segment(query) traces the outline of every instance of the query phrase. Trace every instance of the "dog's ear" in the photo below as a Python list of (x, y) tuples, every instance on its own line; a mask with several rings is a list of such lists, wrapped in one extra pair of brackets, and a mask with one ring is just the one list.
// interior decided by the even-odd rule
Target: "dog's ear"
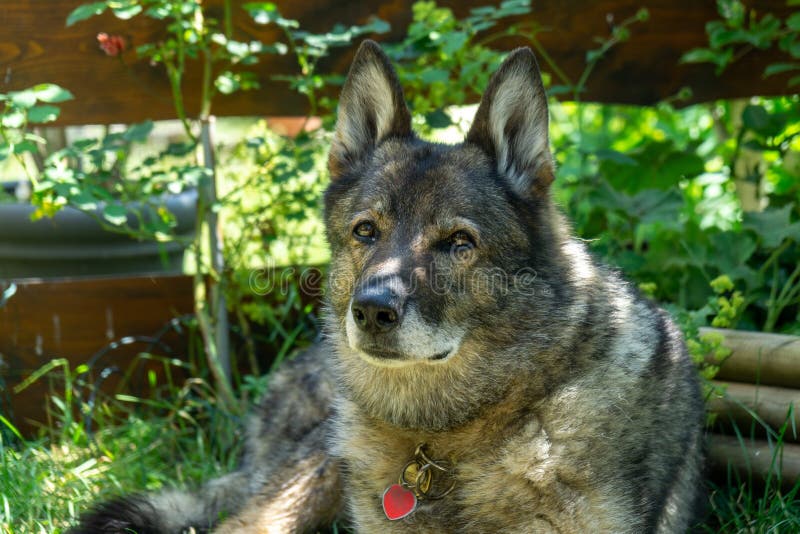
[(498, 172), (507, 179), (518, 193), (524, 196), (546, 193), (554, 177), (554, 165), (549, 146), (547, 100), (536, 60), (530, 48), (519, 48), (510, 53), (497, 72), (493, 75), (483, 96), (472, 126), (465, 140), (479, 146), (496, 161)]
[(348, 167), (360, 161), (369, 154), (380, 141), (388, 137), (406, 137), (411, 135), (411, 120), (397, 75), (388, 58), (375, 41), (365, 40), (358, 49), (352, 64), (340, 97), (335, 135), (329, 155), (329, 169), (331, 178), (335, 179), (343, 174)]

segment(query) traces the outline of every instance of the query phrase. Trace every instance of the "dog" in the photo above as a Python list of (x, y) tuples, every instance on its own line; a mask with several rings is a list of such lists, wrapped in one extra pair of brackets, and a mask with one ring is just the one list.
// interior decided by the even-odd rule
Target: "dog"
[(336, 129), (329, 156), (330, 185), (325, 194), (325, 221), (332, 254), (323, 342), (284, 366), (272, 378), (268, 394), (252, 419), (240, 469), (195, 491), (124, 497), (102, 504), (84, 516), (72, 533), (107, 532), (312, 532), (337, 520), (359, 532), (440, 532), (679, 533), (691, 528), (701, 501), (704, 409), (697, 376), (680, 333), (667, 314), (643, 297), (615, 271), (595, 261), (551, 200), (550, 187), (556, 172), (549, 146), (547, 99), (535, 57), (527, 47), (512, 51), (490, 80), (465, 140), (459, 145), (434, 144), (416, 138), (396, 72), (377, 43), (365, 41), (357, 52), (341, 94)]

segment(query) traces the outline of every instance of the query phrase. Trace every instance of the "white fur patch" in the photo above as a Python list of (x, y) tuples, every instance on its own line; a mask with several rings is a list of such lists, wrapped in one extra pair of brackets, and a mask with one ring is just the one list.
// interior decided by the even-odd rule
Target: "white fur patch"
[[(423, 319), (415, 306), (409, 305), (397, 332), (397, 345), (387, 348), (405, 355), (406, 360), (377, 358), (366, 353), (359, 349), (363, 342), (363, 333), (357, 326), (353, 317), (351, 308), (352, 298), (346, 316), (345, 329), (348, 346), (363, 359), (373, 365), (384, 367), (402, 367), (419, 363), (440, 364), (456, 354), (466, 331), (459, 327), (436, 327), (429, 324)], [(430, 360), (435, 356), (448, 352), (448, 357), (438, 360)]]

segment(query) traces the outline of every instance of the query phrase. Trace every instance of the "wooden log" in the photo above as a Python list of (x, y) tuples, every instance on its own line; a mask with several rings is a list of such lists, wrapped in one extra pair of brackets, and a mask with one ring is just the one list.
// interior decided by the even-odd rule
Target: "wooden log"
[[(126, 123), (175, 117), (166, 75), (161, 67), (153, 67), (135, 57), (134, 47), (163, 38), (163, 31), (158, 23), (141, 16), (124, 22), (107, 13), (65, 28), (66, 18), (81, 0), (20, 0), (4, 2), (0, 14), (0, 92), (22, 89), (43, 82), (57, 83), (73, 91), (77, 99), (63, 104), (59, 124)], [(589, 101), (648, 105), (675, 94), (683, 87), (691, 87), (694, 101), (786, 93), (788, 75), (761, 78), (764, 66), (779, 59), (774, 51), (748, 53), (718, 78), (712, 64), (679, 64), (682, 54), (696, 47), (707, 46), (706, 23), (719, 18), (715, 2), (688, 0), (650, 0), (647, 4), (650, 20), (631, 26), (631, 41), (613, 48), (597, 65), (582, 99)], [(538, 37), (552, 59), (575, 82), (586, 66), (586, 51), (597, 48), (596, 37), (609, 35), (608, 17), (618, 21), (634, 15), (643, 3), (632, 0), (603, 0), (592, 2), (573, 0), (542, 0), (533, 3), (533, 12), (523, 22), (534, 22), (546, 29)], [(386, 0), (379, 2), (361, 2), (354, 0), (295, 0), (278, 2), (285, 16), (299, 20), (302, 28), (312, 32), (327, 32), (337, 23), (364, 23), (373, 14), (391, 23), (390, 33), (373, 37), (390, 42), (400, 41), (411, 19), (412, 0)], [(219, 97), (213, 110), (216, 115), (306, 115), (306, 99), (290, 89), (285, 82), (270, 81), (273, 74), (296, 75), (297, 63), (288, 56), (266, 56), (255, 69), (263, 86), (260, 90)], [(233, 2), (235, 37), (241, 40), (259, 39), (267, 43), (286, 40), (277, 28), (256, 25), (240, 7), (244, 0)], [(101, 32), (123, 35), (129, 48), (120, 58), (107, 57), (98, 47), (96, 36)], [(319, 67), (323, 73), (345, 73), (356, 46), (336, 49)], [(201, 72), (195, 68), (188, 73), (184, 85), (184, 97), (190, 114), (198, 113)], [(457, 16), (466, 16), (471, 8), (500, 3), (496, 0), (441, 0), (439, 5), (451, 7)], [(784, 18), (789, 12), (784, 0), (758, 0), (747, 4), (760, 14), (768, 12)], [(527, 43), (521, 39), (504, 39), (494, 44), (503, 50)], [(222, 0), (207, 0), (211, 14), (221, 19)], [(520, 17), (502, 22), (501, 28), (524, 20)]]
[(719, 390), (724, 392), (723, 396), (714, 395), (708, 400), (707, 405), (710, 411), (717, 414), (723, 419), (735, 422), (744, 433), (754, 420), (752, 413), (776, 430), (789, 420), (790, 428), (786, 435), (787, 439), (796, 440), (797, 436), (792, 435), (791, 427), (800, 428), (800, 390), (742, 383), (714, 381)]
[(741, 441), (737, 437), (712, 434), (710, 438), (709, 461), (712, 467), (718, 471), (725, 470), (729, 466), (738, 472), (740, 476), (745, 477), (750, 473), (765, 480), (769, 476), (774, 477), (780, 470), (783, 486), (789, 486), (794, 485), (800, 477), (800, 445), (784, 443), (782, 452), (776, 457), (775, 449), (767, 441), (755, 440), (747, 440)]
[(800, 389), (800, 336), (795, 336), (710, 328), (700, 328), (701, 334), (712, 332), (720, 334), (724, 337), (723, 345), (731, 349), (732, 353), (722, 365), (716, 378), (720, 380), (788, 387)]

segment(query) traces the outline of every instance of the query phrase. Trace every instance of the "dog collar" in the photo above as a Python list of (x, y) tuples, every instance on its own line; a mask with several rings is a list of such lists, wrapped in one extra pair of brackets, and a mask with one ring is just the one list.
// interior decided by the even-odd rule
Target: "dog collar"
[(382, 496), (383, 509), (387, 518), (392, 521), (399, 520), (412, 514), (416, 509), (419, 502), (426, 500), (438, 500), (449, 494), (456, 487), (454, 478), (448, 488), (442, 491), (434, 488), (445, 486), (448, 479), (452, 479), (453, 469), (452, 463), (445, 460), (432, 460), (425, 452), (426, 444), (422, 443), (417, 446), (413, 457), (402, 469), (397, 482), (387, 487)]

